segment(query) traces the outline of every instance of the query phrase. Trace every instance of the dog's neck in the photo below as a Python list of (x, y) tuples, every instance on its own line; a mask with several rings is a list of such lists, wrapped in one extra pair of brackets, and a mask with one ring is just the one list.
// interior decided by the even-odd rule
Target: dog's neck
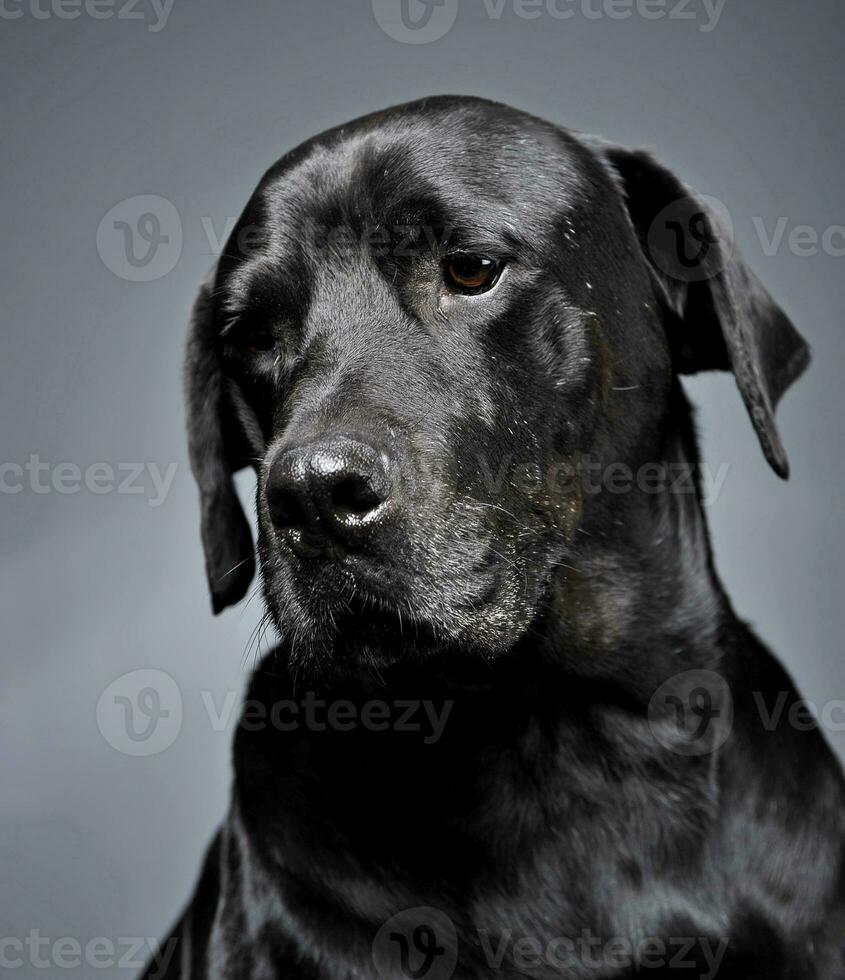
[[(615, 848), (632, 855), (654, 855), (661, 847), (689, 853), (700, 846), (695, 834), (707, 824), (712, 774), (709, 762), (676, 754), (654, 739), (648, 701), (658, 675), (711, 661), (714, 651), (692, 640), (681, 650), (673, 627), (650, 649), (645, 638), (627, 650), (578, 658), (573, 646), (555, 654), (553, 637), (524, 639), (514, 651), (491, 663), (479, 657), (445, 657), (424, 667), (397, 668), (377, 677), (350, 679), (313, 691), (295, 685), (272, 653), (255, 674), (248, 700), (265, 710), (238, 731), (235, 746), (236, 786), (232, 814), (233, 848), (249, 849), (249, 858), (233, 852), (229, 864), (252, 867), (249, 887), (266, 897), (267, 918), (255, 923), (256, 933), (283, 929), (294, 909), (300, 910), (295, 930), (328, 955), (353, 958), (367, 952), (376, 932), (396, 910), (430, 906), (443, 911), (474, 935), (497, 931), (499, 922), (542, 921), (552, 902), (558, 935), (577, 930), (581, 912), (566, 889), (596, 874), (612, 876)], [(625, 915), (642, 915), (646, 935), (659, 928), (654, 909), (639, 908), (643, 890), (635, 887), (619, 906)], [(567, 883), (547, 880), (539, 870), (562, 850), (569, 865)], [(646, 881), (653, 872), (646, 858), (629, 873)], [(270, 721), (278, 704), (287, 730), (281, 731)], [(614, 935), (625, 935), (626, 918), (609, 926)], [(331, 707), (343, 705), (343, 722), (330, 720)], [(685, 821), (677, 822), (678, 799), (685, 800)], [(378, 723), (365, 721), (374, 704), (379, 707)], [(346, 926), (349, 907), (356, 910), (355, 929)]]

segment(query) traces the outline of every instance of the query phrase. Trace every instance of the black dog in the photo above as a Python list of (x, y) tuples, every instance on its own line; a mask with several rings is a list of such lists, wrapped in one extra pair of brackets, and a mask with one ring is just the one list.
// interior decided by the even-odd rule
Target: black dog
[(731, 246), (716, 212), (649, 156), (576, 135), (507, 107), (477, 99), (443, 97), (387, 110), (321, 135), (288, 154), (262, 178), (195, 309), (187, 360), (191, 458), (201, 493), (203, 539), (215, 612), (243, 597), (254, 574), (254, 547), (231, 477), (244, 464), (257, 470), (258, 547), (267, 607), (282, 640), (256, 671), (235, 744), (235, 785), (230, 814), (209, 853), (194, 899), (147, 975), (222, 978), (740, 977), (839, 978), (845, 977), (845, 795), (838, 765), (781, 667), (734, 613), (712, 566), (691, 414), (678, 375), (710, 369), (732, 370), (767, 459), (783, 478), (789, 467), (772, 418), (778, 399), (808, 364), (808, 348)]

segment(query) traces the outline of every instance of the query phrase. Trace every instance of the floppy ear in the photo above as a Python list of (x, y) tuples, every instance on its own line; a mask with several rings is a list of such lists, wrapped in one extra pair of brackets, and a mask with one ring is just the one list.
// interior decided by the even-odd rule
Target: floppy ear
[(201, 532), (213, 612), (218, 613), (244, 596), (255, 574), (255, 556), (251, 531), (234, 486), (233, 473), (246, 464), (249, 451), (230, 400), (220, 366), (217, 348), (217, 327), (211, 285), (204, 283), (193, 307), (186, 352), (185, 381), (190, 462), (200, 491), (201, 513)]
[(731, 224), (721, 203), (693, 192), (646, 152), (593, 144), (608, 163), (625, 199), (628, 213), (668, 312), (668, 335), (677, 370), (683, 374), (718, 368), (732, 371), (767, 460), (780, 476), (788, 479), (789, 463), (774, 422), (774, 411), (782, 395), (807, 367), (810, 359), (809, 347), (734, 248)]

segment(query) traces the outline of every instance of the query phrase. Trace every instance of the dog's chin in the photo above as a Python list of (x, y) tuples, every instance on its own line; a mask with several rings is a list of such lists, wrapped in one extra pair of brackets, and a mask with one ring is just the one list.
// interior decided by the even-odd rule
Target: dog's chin
[(269, 604), (282, 641), (280, 652), (298, 680), (319, 683), (378, 676), (397, 668), (424, 672), (456, 660), (494, 660), (514, 647), (525, 633), (524, 629), (517, 628), (513, 618), (503, 616), (500, 609), (475, 610), (475, 615), (467, 615), (467, 610), (456, 610), (453, 617), (441, 614), (437, 622), (412, 614), (408, 608), (381, 598), (357, 598), (337, 603), (322, 602), (317, 608), (304, 609), (299, 603), (283, 602)]
[(447, 643), (431, 623), (410, 614), (383, 600), (375, 602), (365, 600), (344, 605), (335, 618), (334, 653), (339, 663), (354, 666), (382, 668), (398, 664), (408, 664), (427, 660), (441, 652)]
[(432, 585), (406, 575), (374, 576), (367, 568), (338, 568), (328, 563), (309, 563), (306, 576), (301, 567), (275, 562), (262, 563), (267, 604), (282, 641), (280, 650), (298, 677), (325, 678), (379, 671), (396, 666), (413, 668), (460, 655), (491, 659), (514, 647), (536, 615), (539, 590), (528, 595), (518, 588), (526, 579), (513, 580), (501, 574), (468, 576), (464, 585), (457, 574), (432, 593)]
[(360, 587), (351, 597), (346, 598), (330, 589), (316, 591), (311, 588), (305, 596), (293, 589), (265, 589), (268, 607), (282, 640), (282, 647), (289, 663), (299, 677), (310, 675), (321, 678), (348, 676), (391, 667), (426, 662), (448, 648), (448, 633), (414, 610), (405, 598), (366, 593)]

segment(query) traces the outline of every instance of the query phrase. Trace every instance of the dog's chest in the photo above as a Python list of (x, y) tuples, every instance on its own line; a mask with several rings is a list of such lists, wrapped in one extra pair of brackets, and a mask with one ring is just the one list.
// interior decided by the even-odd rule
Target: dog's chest
[[(254, 955), (265, 945), (268, 964), (291, 933), (311, 936), (331, 962), (372, 966), (374, 956), (391, 965), (387, 975), (408, 976), (441, 956), (457, 976), (539, 977), (612, 975), (590, 950), (609, 944), (617, 959), (666, 927), (664, 910), (679, 904), (661, 870), (669, 853), (698, 855), (711, 818), (706, 810), (708, 770), (687, 765), (681, 773), (640, 756), (634, 766), (628, 749), (580, 723), (545, 718), (519, 728), (503, 725), (496, 739), (479, 737), (478, 717), (463, 717), (457, 712), (451, 733), (438, 742), (356, 739), (312, 739), (280, 767), (279, 760), (248, 781), (244, 815), (245, 839), (261, 870), (262, 888), (275, 899), (266, 904), (268, 918), (252, 927)], [(277, 807), (271, 824), (265, 819), (270, 806)]]

